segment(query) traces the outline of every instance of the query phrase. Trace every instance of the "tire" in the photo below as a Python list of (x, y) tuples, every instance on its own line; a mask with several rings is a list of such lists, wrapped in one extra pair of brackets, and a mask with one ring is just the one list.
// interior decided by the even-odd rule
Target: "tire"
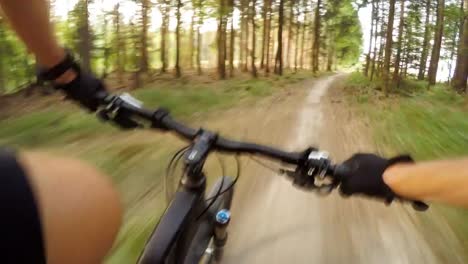
[(215, 222), (215, 216), (218, 211), (222, 209), (226, 209), (230, 210), (234, 192), (234, 188), (227, 190), (233, 183), (233, 178), (225, 176), (217, 180), (206, 197), (208, 199), (216, 196), (222, 183), (223, 183), (221, 192), (224, 192), (212, 205), (206, 214), (202, 218), (199, 226), (191, 242), (184, 261), (185, 264), (199, 263), (203, 258), (203, 263), (213, 263), (213, 256), (204, 256), (212, 241)]

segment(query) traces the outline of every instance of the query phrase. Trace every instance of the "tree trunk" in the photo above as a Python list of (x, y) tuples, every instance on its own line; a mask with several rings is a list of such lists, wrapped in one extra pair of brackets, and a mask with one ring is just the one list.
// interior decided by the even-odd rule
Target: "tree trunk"
[(441, 46), (443, 34), (444, 13), (445, 5), (445, 0), (437, 0), (437, 19), (436, 24), (434, 41), (431, 58), (428, 74), (429, 84), (432, 85), (436, 84), (438, 66), (440, 55)]
[(261, 59), (260, 68), (263, 69), (265, 64), (266, 47), (269, 45), (269, 38), (266, 36), (270, 34), (268, 30), (268, 17), (269, 19), (268, 8), (270, 4), (271, 6), (271, 1), (269, 0), (265, 0), (264, 3), (262, 15), (263, 21), (263, 29), (262, 46)]
[(282, 50), (283, 46), (282, 42), (283, 38), (282, 33), (283, 33), (284, 15), (284, 0), (279, 0), (279, 8), (278, 29), (278, 35), (277, 44), (278, 44), (275, 62), (275, 74), (280, 75), (284, 74), (283, 73), (283, 54)]
[(248, 0), (240, 0), (240, 17), (241, 29), (240, 33), (241, 37), (239, 44), (240, 44), (239, 51), (240, 49), (240, 62), (239, 66), (242, 71), (244, 72), (248, 70), (248, 65), (247, 59), (249, 55), (248, 52), (248, 41), (249, 35), (248, 14), (248, 7), (249, 3)]
[[(5, 56), (0, 56), (0, 95), (2, 95), (7, 91), (6, 86), (5, 65)], [(5, 42), (6, 38), (5, 29), (5, 21), (3, 17), (0, 17), (0, 54), (5, 54)]]
[(307, 20), (307, 12), (305, 11), (303, 12), (304, 16), (304, 19), (302, 27), (302, 36), (301, 43), (300, 60), (300, 68), (303, 69), (304, 69), (304, 61), (305, 53), (304, 55), (305, 49), (305, 42), (306, 30), (306, 26), (308, 21)]
[[(239, 31), (239, 42), (238, 40), (239, 48), (238, 46), (239, 53), (238, 68), (241, 69), (243, 65), (244, 51), (244, 40), (245, 38), (244, 19), (243, 17), (244, 15), (241, 10), (239, 21), (240, 28)], [(243, 0), (241, 0), (240, 3), (240, 10), (244, 9), (243, 8)]]
[(167, 54), (167, 50), (166, 46), (167, 40), (169, 21), (170, 5), (165, 1), (163, 4), (162, 11), (163, 9), (162, 15), (161, 36), (160, 58), (162, 64), (161, 71), (163, 73), (167, 72), (168, 63)]
[[(141, 78), (141, 71), (139, 70), (140, 62), (140, 52), (133, 52), (132, 55), (132, 68), (134, 69), (136, 68), (133, 73), (133, 82), (132, 89), (135, 89), (140, 88), (142, 83)], [(139, 25), (135, 25), (131, 22), (130, 21), (130, 26), (131, 32), (130, 30), (131, 38), (131, 46), (136, 48), (140, 50), (141, 49), (139, 46), (141, 43), (141, 33), (136, 29)]]
[(427, 67), (427, 63), (430, 37), (431, 29), (430, 19), (431, 5), (431, 0), (426, 0), (426, 5), (425, 28), (423, 44), (418, 74), (418, 80), (423, 80), (425, 77)]
[(252, 0), (251, 13), (250, 18), (251, 16), (252, 30), (252, 41), (251, 60), (251, 72), (253, 77), (256, 78), (257, 78), (257, 69), (255, 64), (256, 60), (255, 56), (256, 50), (256, 28), (255, 19), (256, 13), (255, 8), (256, 4), (256, 0)]
[(218, 75), (220, 79), (225, 79), (226, 77), (226, 46), (225, 48), (226, 42), (225, 36), (226, 30), (226, 1), (228, 0), (220, 0), (220, 2), (218, 12), (219, 17), (218, 18), (217, 42), (218, 52), (218, 64), (217, 68), (218, 72)]
[[(459, 28), (459, 31), (454, 34), (453, 35), (453, 39), (452, 37), (451, 41), (453, 44), (451, 48), (450, 53), (448, 64), (448, 72), (447, 83), (450, 84), (452, 79), (453, 62), (455, 54), (457, 51), (457, 41), (457, 37), (462, 40), (461, 35), (463, 26), (459, 23), (464, 21), (461, 20), (463, 19), (459, 19), (462, 21), (458, 21), (455, 26)], [(463, 10), (463, 1), (460, 3), (462, 3), (461, 10)]]
[(115, 30), (115, 36), (116, 46), (117, 50), (115, 50), (116, 58), (116, 67), (117, 77), (119, 84), (123, 84), (123, 80), (124, 66), (122, 53), (124, 50), (124, 46), (123, 48), (121, 29), (121, 23), (120, 4), (118, 3), (114, 6), (113, 17), (113, 22)]
[(180, 57), (180, 41), (181, 35), (180, 37), (181, 20), (181, 16), (182, 0), (177, 0), (176, 21), (177, 19), (176, 32), (176, 52), (175, 69), (175, 73), (177, 78), (181, 77)]
[(468, 0), (464, 0), (464, 16), (462, 21), (459, 39), (459, 44), (455, 70), (454, 77), (452, 81), (452, 84), (455, 89), (460, 92), (464, 92), (468, 93), (467, 81), (468, 75)]
[(399, 29), (398, 36), (397, 49), (397, 53), (395, 61), (393, 76), (393, 82), (398, 82), (399, 80), (401, 58), (402, 46), (403, 39), (404, 23), (404, 15), (405, 9), (404, 11), (405, 5), (405, 0), (400, 0), (401, 5), (400, 6), (400, 14)]
[[(300, 44), (299, 40), (300, 40), (299, 36), (300, 32), (300, 24), (296, 16), (296, 24), (295, 41), (296, 39), (295, 47), (294, 64), (294, 70), (297, 71), (298, 65), (299, 43)], [(299, 14), (299, 4), (297, 4), (296, 7), (296, 12), (298, 16)]]
[(319, 70), (320, 40), (320, 36), (321, 30), (320, 32), (321, 22), (320, 11), (322, 0), (317, 0), (317, 7), (316, 7), (314, 19), (315, 19), (314, 24), (314, 37), (313, 41), (312, 60), (312, 65), (313, 65), (312, 69), (313, 73), (315, 73)]
[[(377, 76), (382, 77), (383, 60), (384, 56), (385, 46), (386, 42), (384, 37), (382, 36), (380, 40), (380, 45), (379, 52), (377, 60), (377, 71), (376, 69)], [(383, 31), (382, 32), (383, 34)]]
[(80, 40), (80, 44), (79, 48), (81, 60), (81, 65), (82, 69), (86, 72), (91, 72), (91, 51), (92, 47), (91, 42), (91, 35), (89, 21), (89, 8), (88, 10), (89, 0), (83, 0), (83, 23), (79, 29)]
[(250, 0), (245, 0), (247, 4), (246, 5), (246, 22), (245, 20), (246, 26), (246, 30), (245, 49), (245, 57), (244, 72), (248, 72), (249, 70), (250, 64), (249, 62), (251, 54), (250, 51), (250, 47), (251, 41), (250, 43), (251, 33), (251, 27), (250, 23), (251, 21), (251, 17)]
[(379, 15), (380, 4), (380, 0), (376, 0), (376, 2), (375, 4), (377, 7), (375, 11), (375, 21), (374, 26), (375, 24), (374, 35), (374, 45), (373, 52), (372, 63), (370, 79), (373, 80), (376, 66), (377, 48), (377, 43), (379, 24), (380, 20)]
[(234, 19), (234, 14), (232, 11), (231, 15), (230, 32), (230, 43), (229, 48), (230, 46), (229, 57), (229, 61), (230, 75), (231, 79), (234, 75), (234, 65), (235, 47), (235, 38)]
[(327, 69), (325, 69), (329, 72), (333, 71), (332, 70), (333, 63), (334, 53), (333, 36), (330, 36), (328, 40), (327, 65)]
[(195, 57), (194, 39), (195, 31), (194, 27), (195, 19), (195, 14), (193, 13), (191, 18), (189, 36), (189, 48), (190, 54), (189, 65), (190, 69), (193, 69), (194, 67), (194, 55)]
[(202, 37), (202, 35), (200, 29), (203, 24), (203, 20), (204, 20), (202, 8), (203, 0), (199, 0), (198, 5), (198, 16), (197, 35), (197, 49), (196, 56), (197, 70), (197, 74), (200, 75), (202, 74), (201, 57)]
[(245, 31), (244, 48), (243, 46), (244, 52), (244, 64), (242, 70), (245, 72), (249, 71), (248, 70), (249, 44), (249, 32), (250, 34), (249, 25), (249, 19), (250, 17), (249, 12), (250, 14), (249, 7), (249, 0), (242, 0), (246, 3), (244, 7), (245, 9), (244, 11), (246, 15), (245, 16), (244, 21), (245, 25), (244, 29)]
[(382, 77), (384, 57), (385, 48), (386, 42), (386, 37), (385, 39), (386, 33), (387, 23), (385, 19), (388, 15), (388, 11), (386, 14), (385, 3), (388, 1), (381, 1), (381, 24), (379, 33), (380, 35), (379, 47), (379, 51), (377, 60), (376, 75), (380, 77)]
[(371, 60), (372, 44), (373, 46), (372, 40), (373, 42), (374, 25), (375, 15), (376, 10), (375, 5), (375, 1), (373, 0), (372, 1), (371, 6), (372, 4), (371, 26), (369, 42), (369, 47), (368, 52), (366, 56), (366, 61), (364, 73), (366, 77), (369, 75), (369, 71)]
[(390, 82), (389, 78), (390, 72), (390, 63), (392, 52), (392, 42), (394, 17), (395, 9), (395, 4), (396, 0), (390, 0), (390, 6), (387, 25), (386, 38), (385, 53), (383, 69), (384, 87), (384, 91), (385, 95), (388, 95)]
[(141, 45), (140, 66), (140, 70), (143, 74), (144, 73), (148, 72), (149, 67), (148, 50), (148, 38), (149, 16), (149, 0), (143, 0), (142, 3), (142, 11), (141, 9), (142, 22)]
[(240, 31), (239, 38), (240, 36), (239, 43), (239, 59), (238, 68), (242, 70), (243, 72), (245, 49), (244, 51), (245, 45), (245, 41), (246, 25), (245, 20), (246, 22), (246, 13), (244, 12), (245, 8), (245, 0), (240, 0)]
[(293, 22), (294, 12), (293, 7), (294, 9), (295, 0), (290, 0), (289, 18), (288, 25), (288, 37), (287, 41), (286, 60), (286, 66), (288, 69), (291, 68), (291, 55), (290, 57), (292, 42), (293, 44)]
[(266, 49), (266, 53), (265, 70), (266, 74), (269, 74), (270, 70), (270, 60), (271, 36), (271, 30), (272, 12), (272, 0), (268, 0), (269, 5), (268, 8), (268, 23), (267, 28), (268, 26), (267, 33)]
[[(111, 49), (108, 41), (109, 21), (107, 17), (107, 16), (104, 17), (103, 32), (103, 50), (104, 52), (103, 57), (104, 61), (103, 63), (104, 65), (102, 74), (101, 78), (103, 79), (107, 78), (108, 73), (110, 66), (110, 59)], [(28, 63), (26, 58), (25, 65), (27, 68)]]
[(401, 75), (400, 73), (400, 76), (403, 76), (399, 78), (398, 87), (399, 87), (402, 78), (407, 78), (408, 67), (409, 61), (409, 57), (408, 52), (409, 54), (409, 48), (407, 44), (407, 47), (405, 49), (405, 54), (404, 69)]

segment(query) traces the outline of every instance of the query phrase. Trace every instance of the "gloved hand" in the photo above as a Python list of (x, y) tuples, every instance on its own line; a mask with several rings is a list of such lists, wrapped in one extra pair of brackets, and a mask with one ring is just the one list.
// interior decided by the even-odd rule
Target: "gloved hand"
[(77, 76), (74, 80), (68, 83), (64, 84), (55, 84), (54, 87), (65, 92), (68, 98), (76, 101), (89, 110), (93, 112), (96, 111), (98, 106), (99, 106), (99, 102), (96, 96), (99, 92), (105, 92), (105, 87), (102, 81), (96, 78), (93, 74), (80, 71)]
[(383, 199), (388, 205), (397, 195), (383, 182), (383, 172), (389, 167), (397, 163), (408, 162), (414, 162), (410, 156), (400, 156), (390, 159), (385, 159), (373, 154), (364, 154), (360, 153), (354, 155), (342, 164), (341, 171), (339, 174), (341, 182), (340, 189), (341, 193), (345, 195), (360, 194), (366, 195), (371, 197)]

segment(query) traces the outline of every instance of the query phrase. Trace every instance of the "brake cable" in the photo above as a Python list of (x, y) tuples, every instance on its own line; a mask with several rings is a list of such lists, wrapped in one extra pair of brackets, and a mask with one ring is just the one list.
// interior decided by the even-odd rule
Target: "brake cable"
[(272, 166), (269, 165), (259, 159), (258, 159), (251, 155), (247, 156), (253, 161), (259, 165), (275, 173), (279, 173), (279, 170), (281, 169), (277, 169)]
[(225, 193), (231, 190), (236, 184), (240, 176), (241, 172), (241, 165), (238, 155), (236, 155), (235, 158), (236, 159), (237, 171), (236, 176), (232, 183), (223, 191), (220, 191), (223, 189), (224, 181), (224, 176), (222, 179), (220, 188), (219, 188), (217, 193), (213, 196), (206, 199), (205, 200), (206, 202), (210, 201), (209, 205), (202, 211), (196, 219), (199, 220), (211, 207), (218, 198)]

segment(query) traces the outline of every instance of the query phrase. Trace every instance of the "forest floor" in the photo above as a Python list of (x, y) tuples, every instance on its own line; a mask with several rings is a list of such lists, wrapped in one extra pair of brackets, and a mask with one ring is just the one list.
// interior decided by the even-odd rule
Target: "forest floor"
[[(226, 263), (345, 263), (464, 263), (463, 252), (458, 238), (437, 209), (425, 213), (415, 213), (409, 205), (394, 204), (388, 208), (381, 203), (360, 198), (344, 199), (335, 194), (325, 197), (295, 189), (287, 180), (247, 158), (242, 158), (242, 174), (236, 190), (230, 236), (226, 254)], [(194, 124), (206, 126), (230, 137), (279, 146), (292, 150), (315, 146), (330, 152), (330, 156), (338, 163), (358, 151), (376, 151), (380, 149), (373, 139), (375, 132), (372, 119), (364, 114), (360, 105), (351, 100), (345, 84), (346, 74), (314, 79), (305, 74), (255, 79), (239, 78), (228, 81), (159, 81), (157, 87), (131, 91), (148, 105), (163, 105), (173, 110), (177, 116)], [(163, 181), (165, 167), (175, 150), (184, 144), (173, 136), (149, 131), (121, 132), (97, 121), (90, 116), (77, 111), (66, 102), (57, 102), (56, 98), (39, 106), (31, 105), (26, 109), (15, 104), (2, 110), (7, 118), (0, 121), (0, 143), (29, 149), (33, 148), (54, 153), (82, 158), (91, 162), (110, 174), (122, 193), (126, 208), (125, 220), (116, 244), (106, 263), (134, 263), (147, 237), (166, 206)], [(222, 173), (215, 157), (207, 163), (207, 170), (210, 181)], [(222, 156), (226, 161), (228, 174), (235, 174), (232, 158)]]

